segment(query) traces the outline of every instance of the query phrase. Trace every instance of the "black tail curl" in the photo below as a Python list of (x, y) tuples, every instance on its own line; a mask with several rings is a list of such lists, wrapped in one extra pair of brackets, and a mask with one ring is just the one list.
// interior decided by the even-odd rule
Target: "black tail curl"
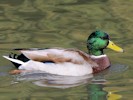
[[(17, 55), (19, 54), (10, 53), (9, 56), (11, 58), (20, 60), (24, 62), (26, 62), (30, 60), (25, 56), (23, 54)], [(16, 63), (11, 61), (15, 66), (17, 69), (21, 64)]]

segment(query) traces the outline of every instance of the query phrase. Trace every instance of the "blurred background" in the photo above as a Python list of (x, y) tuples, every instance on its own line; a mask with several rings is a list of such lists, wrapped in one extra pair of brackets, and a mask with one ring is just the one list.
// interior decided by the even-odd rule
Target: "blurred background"
[[(3, 100), (75, 100), (124, 100), (132, 100), (133, 86), (133, 67), (132, 69), (133, 61), (133, 56), (132, 52), (133, 46), (133, 29), (132, 31), (133, 23), (133, 0), (0, 0), (0, 63), (0, 99)], [(95, 84), (92, 82), (87, 82), (84, 84), (69, 88), (65, 89), (62, 89), (50, 87), (43, 87), (35, 85), (32, 81), (16, 81), (16, 76), (9, 75), (8, 73), (11, 69), (15, 69), (13, 65), (8, 61), (1, 56), (11, 53), (13, 48), (40, 48), (55, 47), (72, 48), (76, 48), (88, 52), (86, 48), (86, 41), (88, 36), (95, 30), (101, 30), (106, 32), (110, 35), (110, 39), (123, 48), (126, 51), (123, 53), (117, 53), (113, 51), (109, 50), (105, 50), (105, 52), (109, 57), (113, 65), (111, 71), (106, 71), (99, 74), (101, 75), (94, 75), (93, 79), (99, 80), (99, 76), (106, 80), (106, 83), (102, 84)]]

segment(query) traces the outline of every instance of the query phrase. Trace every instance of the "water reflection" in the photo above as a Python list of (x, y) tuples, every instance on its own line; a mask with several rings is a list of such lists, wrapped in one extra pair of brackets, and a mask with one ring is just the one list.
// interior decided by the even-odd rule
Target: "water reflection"
[(108, 92), (104, 91), (103, 88), (104, 88), (103, 83), (99, 84), (92, 84), (88, 85), (88, 91), (89, 95), (88, 99), (91, 100), (107, 100), (107, 96)]
[[(17, 80), (20, 81), (26, 80), (30, 81), (34, 84), (38, 86), (45, 87), (50, 87), (59, 88), (63, 89), (68, 88), (79, 86), (86, 84), (89, 84), (85, 87), (87, 88), (88, 99), (91, 100), (107, 100), (108, 92), (104, 90), (103, 91), (104, 85), (106, 82), (106, 80), (102, 78), (104, 77), (102, 76), (98, 79), (91, 74), (89, 75), (76, 77), (68, 76), (62, 76), (50, 74), (42, 72), (33, 72), (31, 73), (24, 73), (17, 77)], [(111, 99), (111, 96), (110, 97)]]
[(62, 76), (51, 74), (46, 73), (42, 72), (34, 72), (30, 73), (24, 73), (18, 76), (17, 75), (17, 80), (19, 81), (26, 80), (30, 81), (28, 80), (32, 81), (32, 83), (38, 86), (49, 87), (64, 88), (68, 88), (78, 86), (89, 82), (93, 77), (93, 76), (92, 74), (84, 76), (77, 76), (79, 77), (75, 76)]
[(104, 77), (102, 76), (98, 79), (97, 80), (95, 76), (94, 78), (92, 74), (84, 76), (78, 76), (74, 77), (70, 76), (62, 76), (50, 74), (42, 72), (33, 72), (31, 73), (22, 73), (21, 75), (17, 76), (17, 81), (22, 81), (26, 80), (30, 81), (34, 84), (38, 86), (45, 87), (51, 87), (64, 89), (66, 88), (70, 88), (83, 85), (87, 84), (89, 85), (86, 85), (88, 97), (89, 100), (107, 100), (107, 98), (108, 92), (107, 92), (103, 90), (104, 86), (104, 85), (106, 82), (106, 80), (102, 78)]
[(104, 84), (106, 83), (102, 82), (97, 84), (96, 83), (92, 84), (89, 84), (87, 88), (88, 90), (88, 95), (89, 93), (88, 98), (90, 100), (120, 100), (118, 99), (122, 98), (122, 96), (118, 94), (116, 94), (116, 93), (112, 91), (108, 91), (104, 90), (105, 85)]

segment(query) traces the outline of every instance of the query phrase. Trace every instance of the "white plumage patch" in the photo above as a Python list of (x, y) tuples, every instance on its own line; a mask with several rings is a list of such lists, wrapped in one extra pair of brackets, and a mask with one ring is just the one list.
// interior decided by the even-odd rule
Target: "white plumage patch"
[(76, 76), (80, 76), (88, 74), (91, 74), (92, 73), (92, 69), (90, 65), (86, 64), (80, 65), (67, 62), (63, 63), (56, 63), (58, 64), (54, 63), (43, 63), (31, 60), (26, 63), (20, 66), (19, 69), (28, 70), (35, 70), (44, 71), (48, 73), (60, 75)]
[(104, 54), (104, 55), (97, 56), (91, 55), (91, 58), (95, 58), (96, 59), (108, 56)]

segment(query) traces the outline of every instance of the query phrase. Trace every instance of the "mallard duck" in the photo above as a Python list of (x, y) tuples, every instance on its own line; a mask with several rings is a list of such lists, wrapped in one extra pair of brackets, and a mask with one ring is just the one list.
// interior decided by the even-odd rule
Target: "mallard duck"
[(109, 59), (106, 54), (104, 54), (103, 50), (107, 48), (113, 49), (114, 50), (118, 52), (123, 52), (123, 49), (115, 45), (110, 39), (108, 34), (102, 31), (95, 31), (88, 37), (87, 42), (88, 53), (86, 53), (80, 50), (76, 49), (72, 49), (56, 48), (38, 49), (14, 49), (19, 51), (22, 53), (19, 55), (15, 54), (11, 54), (8, 56), (2, 56), (10, 61), (19, 69), (11, 71), (12, 74), (20, 73), (26, 71), (43, 71), (48, 73), (60, 75), (75, 76), (80, 76), (88, 74), (96, 73), (102, 71), (110, 66), (110, 62)]

